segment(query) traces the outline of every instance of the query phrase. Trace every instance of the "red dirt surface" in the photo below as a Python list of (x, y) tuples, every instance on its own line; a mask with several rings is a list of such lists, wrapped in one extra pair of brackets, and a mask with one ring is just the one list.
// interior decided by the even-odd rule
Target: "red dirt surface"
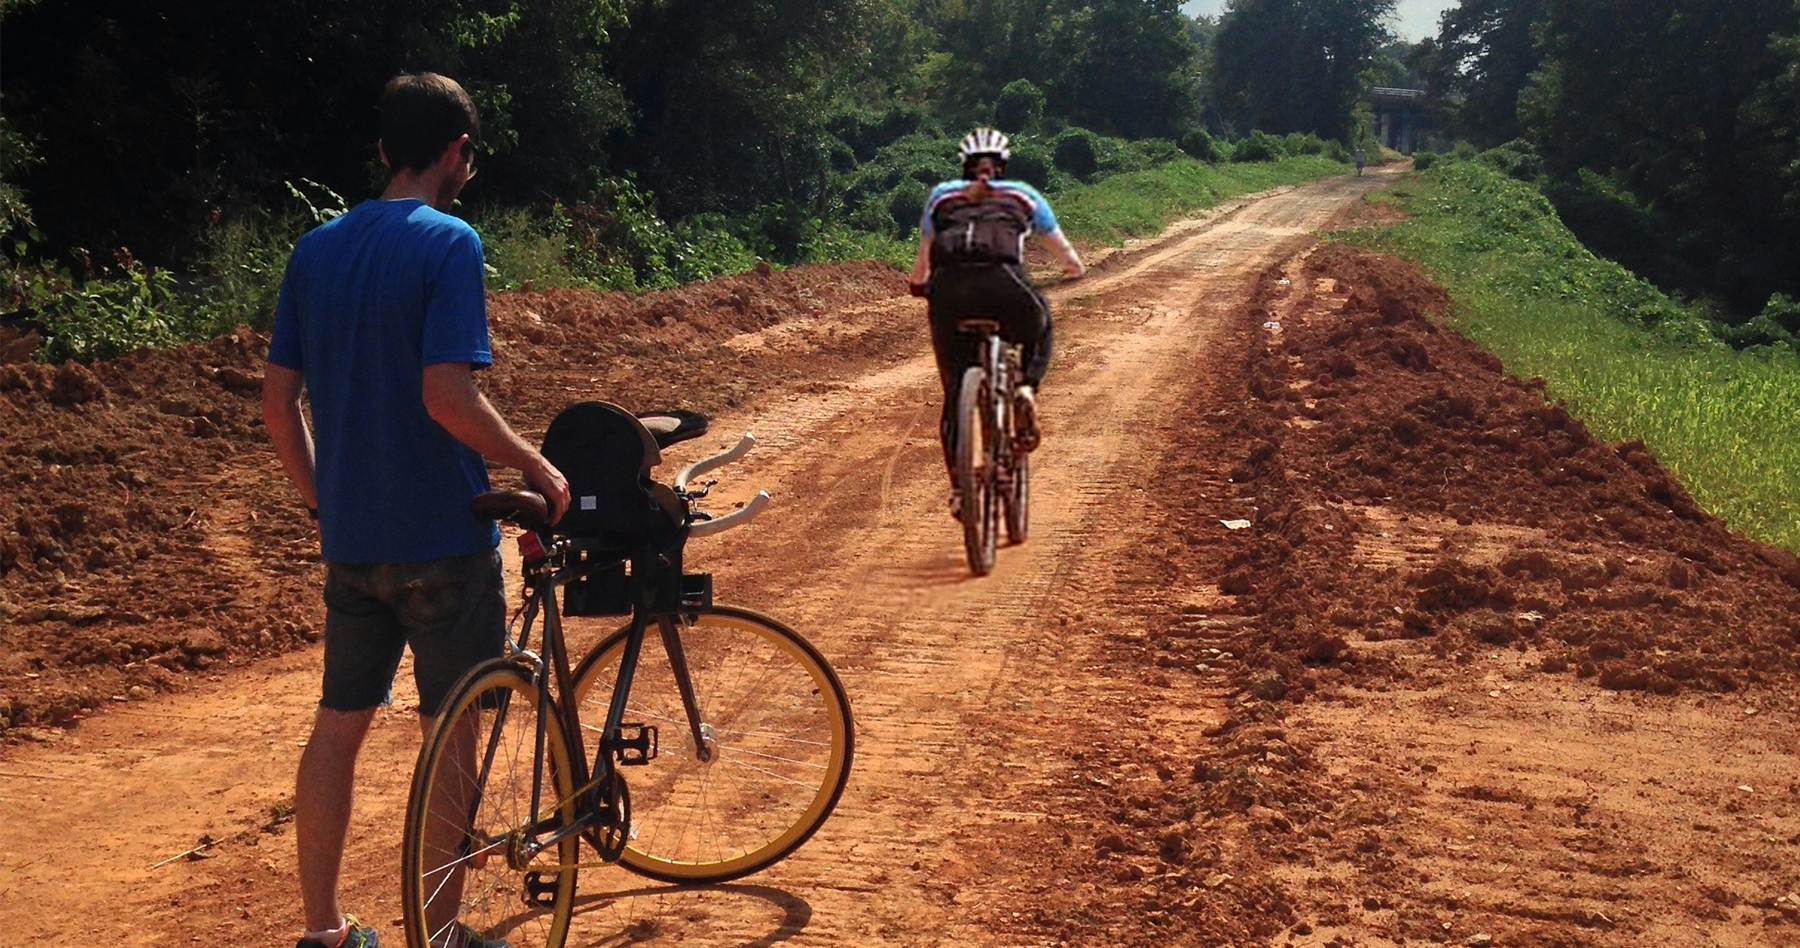
[[(291, 650), (319, 636), (317, 542), (261, 431), (259, 392), (266, 337), (242, 330), (212, 343), (139, 353), (91, 365), (0, 364), (0, 675), (0, 738), (71, 723), (104, 702), (133, 700), (178, 687), (184, 675)], [(884, 264), (849, 263), (750, 273), (675, 291), (638, 296), (562, 291), (489, 295), (489, 319), (497, 365), (481, 377), (482, 386), (528, 437), (535, 437), (560, 407), (583, 398), (608, 398), (639, 409), (675, 405), (709, 412), (826, 366), (852, 366), (896, 327), (872, 324), (866, 333), (815, 338), (802, 332), (813, 316), (904, 293), (904, 278)], [(753, 361), (723, 341), (777, 325), (798, 330), (804, 344), (772, 348)]]
[[(1781, 893), (1799, 891), (1800, 789), (1789, 760), (1774, 772), (1715, 703), (1616, 708), (1611, 739), (1583, 730), (1600, 693), (1640, 693), (1642, 703), (1732, 693), (1731, 715), (1792, 704), (1800, 669), (1800, 571), (1792, 554), (1745, 539), (1698, 509), (1641, 444), (1601, 445), (1559, 406), (1544, 404), (1541, 382), (1508, 377), (1497, 360), (1445, 327), (1448, 299), (1406, 262), (1329, 245), (1265, 275), (1229, 351), (1210, 363), (1212, 394), (1188, 407), (1158, 482), (1177, 523), (1121, 565), (1119, 588), (1098, 609), (1115, 674), (1165, 691), (1216, 695), (1228, 713), (1197, 736), (1125, 725), (1075, 743), (1047, 823), (1012, 850), (1029, 853), (1023, 877), (1062, 880), (995, 918), (1046, 943), (1136, 945), (1482, 945), (1791, 944), (1800, 906)], [(1667, 718), (1692, 745), (1628, 735), (1636, 722)], [(1708, 760), (1707, 742), (1743, 762), (1736, 776)], [(1743, 924), (1742, 937), (1693, 940), (1727, 921)]]

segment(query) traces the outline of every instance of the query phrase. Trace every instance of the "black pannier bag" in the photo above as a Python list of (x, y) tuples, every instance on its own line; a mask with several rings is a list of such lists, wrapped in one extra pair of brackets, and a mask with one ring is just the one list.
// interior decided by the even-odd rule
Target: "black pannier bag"
[(653, 435), (634, 415), (611, 403), (592, 401), (569, 406), (552, 421), (544, 437), (541, 452), (569, 481), (570, 507), (553, 530), (559, 535), (598, 541), (599, 553), (612, 552), (623, 558), (648, 550), (662, 550), (674, 544), (680, 534), (683, 505), (668, 487), (654, 482), (649, 473), (660, 460), (660, 450)]
[(1008, 196), (998, 196), (977, 204), (959, 196), (953, 196), (941, 202), (933, 212), (934, 234), (930, 258), (933, 266), (1017, 264), (1021, 262), (1023, 240), (1031, 228), (1030, 211), (1018, 200)]

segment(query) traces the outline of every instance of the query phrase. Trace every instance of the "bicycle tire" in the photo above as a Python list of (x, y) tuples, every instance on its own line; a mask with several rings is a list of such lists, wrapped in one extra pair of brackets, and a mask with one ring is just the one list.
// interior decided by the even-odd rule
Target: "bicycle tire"
[[(689, 884), (718, 883), (754, 873), (786, 857), (812, 836), (831, 814), (846, 785), (854, 753), (853, 718), (842, 684), (821, 654), (799, 634), (768, 616), (738, 607), (719, 605), (687, 614), (694, 622), (677, 629), (714, 757), (700, 761), (669, 662), (648, 659), (651, 639), (661, 644), (653, 622), (634, 674), (625, 721), (656, 725), (661, 748), (649, 763), (621, 768), (632, 794), (631, 825), (620, 863), (637, 874), (661, 881)], [(586, 733), (597, 739), (613, 694), (627, 630), (622, 628), (595, 645), (576, 668), (574, 687)], [(806, 796), (791, 792), (798, 783)]]
[(984, 576), (991, 572), (995, 561), (997, 541), (992, 506), (994, 502), (993, 468), (986, 463), (991, 454), (986, 443), (990, 438), (984, 405), (988, 386), (986, 371), (982, 366), (970, 366), (964, 374), (958, 400), (956, 442), (958, 480), (962, 491), (961, 517), (965, 550), (971, 570), (976, 576)]
[[(579, 835), (571, 835), (518, 868), (511, 844), (529, 820), (532, 772), (547, 764), (539, 800), (540, 809), (563, 805), (562, 820), (576, 816), (568, 742), (556, 717), (544, 719), (545, 755), (536, 754), (537, 692), (525, 670), (508, 659), (494, 658), (475, 666), (454, 686), (420, 751), (408, 803), (402, 850), (402, 922), (410, 948), (428, 948), (434, 936), (446, 936), (450, 924), (460, 921), (484, 937), (504, 939), (512, 948), (561, 948), (567, 936), (576, 890)], [(472, 827), (454, 849), (428, 837), (429, 828), (440, 826), (444, 811), (473, 813)], [(548, 871), (551, 904), (535, 914), (523, 901), (528, 872), (541, 877)], [(476, 738), (472, 760), (456, 761), (452, 741), (460, 726)], [(429, 909), (440, 902), (457, 906), (457, 915), (446, 923)], [(466, 801), (453, 798), (434, 813), (429, 803), (438, 792), (465, 795)], [(485, 780), (479, 779), (484, 758), (490, 761)]]
[(1027, 539), (1029, 524), (1029, 454), (1015, 451), (1012, 456), (1009, 488), (1005, 494), (1006, 526), (1009, 542), (1014, 545), (1021, 544)]

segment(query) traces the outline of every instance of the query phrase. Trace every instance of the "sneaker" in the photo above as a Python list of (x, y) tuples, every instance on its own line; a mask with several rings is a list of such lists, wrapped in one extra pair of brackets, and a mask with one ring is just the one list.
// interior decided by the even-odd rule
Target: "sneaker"
[(297, 948), (378, 948), (378, 939), (376, 931), (371, 927), (361, 927), (355, 916), (346, 913), (344, 917), (349, 930), (342, 940), (334, 946), (315, 939), (303, 938), (297, 942)]
[(1034, 388), (1029, 385), (1021, 385), (1015, 391), (1014, 399), (1015, 427), (1014, 439), (1018, 448), (1025, 452), (1033, 451), (1040, 445), (1041, 435), (1037, 420), (1037, 411)]
[(446, 948), (511, 948), (506, 941), (499, 939), (486, 939), (479, 935), (467, 925), (459, 924), (457, 928), (460, 939), (452, 939)]

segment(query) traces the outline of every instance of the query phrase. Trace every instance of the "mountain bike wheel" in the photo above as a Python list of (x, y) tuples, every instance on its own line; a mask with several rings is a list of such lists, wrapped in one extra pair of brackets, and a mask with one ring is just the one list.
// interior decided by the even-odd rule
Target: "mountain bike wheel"
[(986, 416), (985, 405), (988, 383), (984, 369), (973, 365), (965, 371), (960, 391), (956, 419), (956, 458), (959, 484), (962, 490), (961, 520), (963, 525), (965, 548), (971, 570), (977, 576), (987, 575), (994, 566), (997, 545), (994, 479), (995, 471), (990, 462), (993, 452), (989, 443), (993, 434)]
[(1009, 482), (1004, 494), (1007, 534), (1010, 544), (1022, 544), (1027, 538), (1029, 519), (1029, 453), (1015, 452), (1011, 461)]
[[(458, 921), (485, 938), (502, 939), (512, 948), (561, 948), (567, 935), (576, 887), (579, 835), (573, 835), (530, 857), (520, 849), (528, 830), (576, 818), (569, 750), (561, 725), (553, 718), (543, 720), (545, 744), (542, 759), (535, 753), (539, 714), (537, 691), (524, 671), (507, 659), (494, 659), (472, 668), (451, 692), (421, 750), (415, 770), (403, 836), (402, 865), (402, 918), (408, 945), (417, 948), (443, 942)], [(532, 810), (533, 773), (541, 778), (537, 813)]]
[[(652, 626), (634, 674), (624, 721), (657, 727), (658, 754), (644, 765), (621, 768), (631, 792), (631, 826), (620, 863), (640, 875), (676, 883), (714, 883), (739, 877), (772, 865), (804, 843), (830, 815), (848, 779), (854, 740), (850, 707), (839, 680), (819, 652), (792, 630), (759, 613), (724, 605), (689, 616), (675, 626), (701, 718), (702, 739), (711, 759), (702, 761), (668, 655), (654, 656), (650, 640), (662, 641)], [(588, 743), (597, 745), (616, 683), (626, 638), (623, 629), (598, 643), (577, 668), (575, 690)]]

